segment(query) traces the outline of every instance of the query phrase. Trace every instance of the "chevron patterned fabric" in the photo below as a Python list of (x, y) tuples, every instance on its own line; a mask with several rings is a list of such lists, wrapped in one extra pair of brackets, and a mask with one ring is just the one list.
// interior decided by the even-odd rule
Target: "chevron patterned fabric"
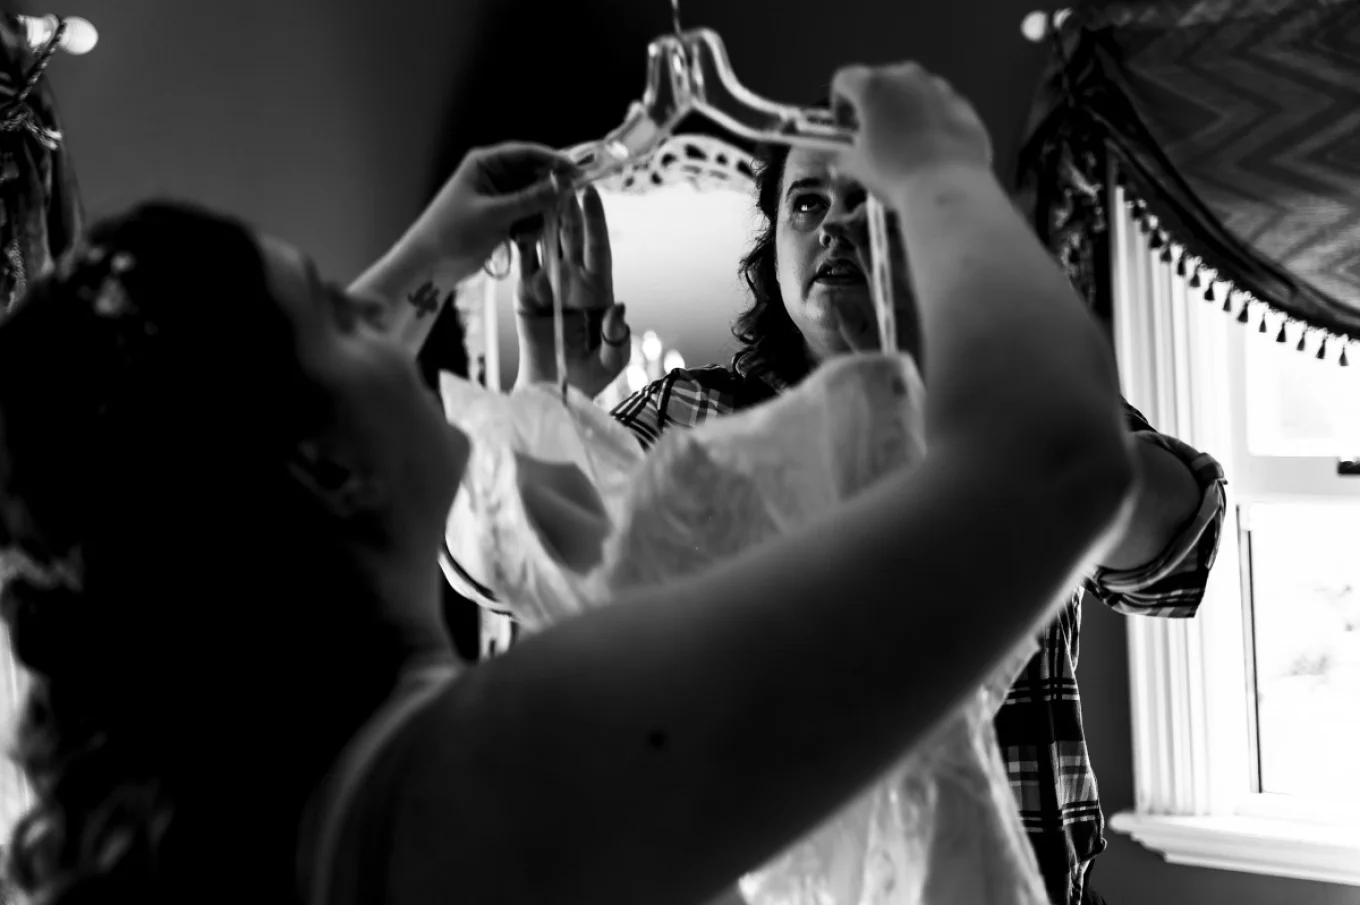
[[(1054, 200), (1071, 196), (1071, 175), (1053, 172), (1061, 159), (1105, 160), (1110, 153), (1174, 242), (1252, 297), (1288, 316), (1333, 335), (1360, 340), (1360, 0), (1087, 0), (1055, 38), (1055, 59), (1035, 106), (1020, 169), (1022, 185)], [(1102, 183), (1103, 171), (1084, 174)]]

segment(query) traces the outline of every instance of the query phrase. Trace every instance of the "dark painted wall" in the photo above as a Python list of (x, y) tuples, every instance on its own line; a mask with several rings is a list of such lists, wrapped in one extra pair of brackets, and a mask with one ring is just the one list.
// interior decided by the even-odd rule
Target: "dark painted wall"
[(242, 213), (262, 227), (313, 251), (325, 271), (341, 279), (353, 275), (398, 235), (427, 199), (448, 109), (469, 82), (466, 68), (477, 33), (480, 3), (425, 0), (195, 0), (121, 0), (116, 5), (96, 0), (66, 0), (60, 12), (88, 17), (101, 31), (101, 44), (85, 58), (57, 57), (50, 70), (67, 122), (69, 141), (91, 214), (118, 209), (154, 193), (185, 197)]
[[(69, 139), (92, 213), (107, 212), (153, 193), (179, 194), (231, 209), (314, 252), (325, 270), (342, 279), (356, 273), (397, 235), (468, 146), (513, 136), (563, 145), (600, 135), (614, 125), (641, 87), (645, 41), (670, 25), (667, 0), (236, 0), (119, 0), (65, 0), (61, 12), (90, 17), (102, 31), (102, 45), (87, 58), (58, 58), (51, 75), (67, 120)], [(724, 35), (742, 80), (761, 94), (794, 101), (816, 98), (838, 63), (915, 57), (952, 80), (978, 107), (996, 137), (999, 162), (1009, 162), (1044, 52), (1022, 40), (1017, 26), (1033, 0), (954, 0), (944, 2), (685, 0), (685, 22), (714, 26)], [(1101, 886), (1113, 905), (1150, 901), (1163, 905), (1360, 905), (1360, 890), (1169, 866), (1131, 842), (1115, 836), (1100, 869)], [(1094, 609), (1088, 614), (1081, 673), (1090, 743), (1110, 812), (1132, 803), (1125, 631), (1121, 618)], [(726, 340), (726, 324), (714, 323), (715, 350)]]

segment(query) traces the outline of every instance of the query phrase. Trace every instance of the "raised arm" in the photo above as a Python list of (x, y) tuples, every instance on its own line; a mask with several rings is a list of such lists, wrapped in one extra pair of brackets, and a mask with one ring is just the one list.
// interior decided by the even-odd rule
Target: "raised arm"
[[(468, 901), (689, 905), (706, 900), (806, 830), (873, 779), (951, 710), (1012, 646), (1043, 623), (1123, 507), (1134, 479), (1111, 362), (1093, 322), (989, 172), (984, 131), (969, 106), (916, 67), (841, 72), (835, 85), (862, 121), (860, 143), (843, 164), (898, 210), (917, 275), (931, 389), (928, 455), (916, 471), (892, 479), (801, 531), (692, 579), (558, 625), (472, 672), (421, 720), (408, 771), (422, 799), (404, 802), (392, 837), (392, 902), (423, 905), (456, 888)], [(1007, 450), (1008, 469), (994, 468), (996, 449)]]
[(413, 354), (418, 353), (426, 341), (440, 311), (455, 299), (459, 282), (470, 275), (465, 264), (454, 262), (442, 263), (435, 253), (409, 240), (409, 233), (347, 288), (352, 296), (371, 299), (382, 304), (387, 313), (384, 319), (386, 329)]
[(533, 236), (542, 226), (542, 214), (560, 202), (569, 180), (552, 175), (570, 173), (570, 164), (549, 148), (529, 144), (508, 143), (469, 152), (444, 187), (402, 237), (349, 287), (350, 294), (379, 302), (386, 310), (385, 327), (414, 354), (422, 347), (440, 310), (454, 298), (459, 283), (475, 274), (499, 244), (513, 236)]

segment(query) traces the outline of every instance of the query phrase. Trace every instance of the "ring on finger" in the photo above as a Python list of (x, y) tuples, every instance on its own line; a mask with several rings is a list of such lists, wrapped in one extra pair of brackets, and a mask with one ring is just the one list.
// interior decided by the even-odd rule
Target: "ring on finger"
[(483, 265), (483, 271), (494, 280), (502, 280), (509, 276), (513, 263), (513, 255), (511, 249), (511, 240), (507, 239), (497, 246), (491, 255)]
[(624, 334), (618, 339), (611, 339), (604, 328), (601, 329), (601, 338), (604, 343), (613, 347), (619, 347), (627, 345), (631, 336), (631, 329), (625, 324)]

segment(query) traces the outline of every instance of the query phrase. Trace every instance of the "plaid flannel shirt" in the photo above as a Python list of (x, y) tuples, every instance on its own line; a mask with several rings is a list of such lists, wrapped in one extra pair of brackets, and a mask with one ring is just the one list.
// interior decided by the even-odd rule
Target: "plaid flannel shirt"
[[(995, 720), (998, 741), (1025, 827), (1054, 905), (1076, 905), (1081, 899), (1087, 866), (1105, 847), (1103, 815), (1085, 740), (1076, 671), (1078, 659), (1082, 603), (1088, 594), (1121, 614), (1173, 618), (1191, 618), (1198, 609), (1216, 553), (1225, 510), (1224, 473), (1215, 459), (1153, 429), (1138, 411), (1124, 403), (1129, 431), (1166, 449), (1187, 464), (1199, 488), (1201, 502), (1194, 517), (1155, 561), (1126, 573), (1099, 569), (1074, 591), (1058, 618), (1041, 636), (1039, 650), (1012, 687)], [(612, 416), (632, 430), (645, 447), (651, 447), (666, 429), (695, 426), (708, 419), (748, 408), (775, 397), (784, 387), (719, 365), (673, 372), (618, 404)]]

